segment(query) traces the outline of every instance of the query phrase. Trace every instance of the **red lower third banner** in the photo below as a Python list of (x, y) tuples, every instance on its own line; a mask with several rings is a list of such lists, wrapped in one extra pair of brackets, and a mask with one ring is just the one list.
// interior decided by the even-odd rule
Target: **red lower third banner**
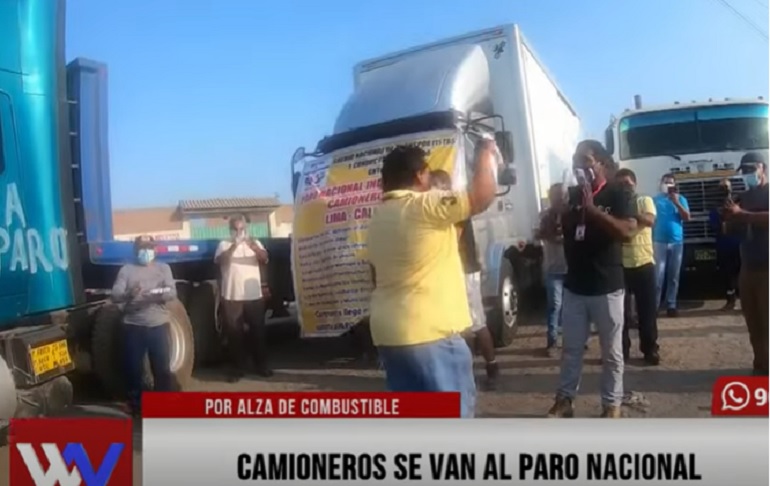
[(726, 376), (717, 378), (712, 391), (712, 416), (768, 417), (769, 410), (768, 403), (768, 395), (769, 381), (768, 377)]
[(420, 418), (460, 418), (460, 393), (360, 393), (356, 392), (272, 393), (229, 393), (187, 392), (183, 393), (144, 393), (142, 401), (142, 413), (144, 418)]

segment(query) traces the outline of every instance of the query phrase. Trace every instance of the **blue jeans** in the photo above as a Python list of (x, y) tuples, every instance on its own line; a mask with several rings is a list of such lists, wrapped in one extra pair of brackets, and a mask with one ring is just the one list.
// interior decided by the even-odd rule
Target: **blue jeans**
[(141, 396), (144, 386), (144, 370), (145, 356), (148, 356), (153, 379), (155, 391), (172, 391), (173, 379), (170, 369), (169, 324), (152, 327), (123, 324), (124, 352), (129, 403), (133, 411), (138, 411), (141, 403)]
[(666, 290), (665, 303), (667, 309), (676, 309), (680, 270), (683, 258), (683, 243), (664, 243), (654, 242), (654, 255), (656, 275), (656, 304), (658, 307), (661, 303), (662, 291), (665, 285)]
[(461, 392), (461, 418), (472, 418), (475, 414), (476, 390), (473, 368), (473, 358), (469, 347), (460, 335), (429, 343), (409, 346), (383, 346), (378, 348), (380, 358), (385, 370), (388, 390), (396, 392)]
[(562, 303), (564, 274), (558, 274), (550, 273), (545, 276), (547, 307), (547, 347), (551, 347), (556, 345), (559, 329), (561, 325)]

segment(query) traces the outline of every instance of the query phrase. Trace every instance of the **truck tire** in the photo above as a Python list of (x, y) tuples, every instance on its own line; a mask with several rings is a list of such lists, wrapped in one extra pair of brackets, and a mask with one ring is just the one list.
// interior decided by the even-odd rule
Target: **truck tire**
[(183, 390), (187, 388), (191, 380), (195, 359), (195, 340), (192, 325), (186, 309), (180, 301), (174, 300), (166, 304), (171, 316), (169, 324), (170, 350), (170, 354), (171, 358), (170, 363), (171, 372), (175, 379), (176, 389)]
[[(122, 311), (116, 304), (106, 304), (97, 311), (92, 337), (92, 353), (94, 370), (105, 390), (115, 398), (125, 399), (127, 390), (124, 377), (123, 356), (121, 343)], [(192, 328), (184, 306), (177, 300), (167, 303), (170, 314), (169, 330), (170, 346), (170, 365), (176, 389), (184, 389), (191, 379), (194, 360), (194, 342)], [(152, 377), (149, 360), (145, 359), (144, 389), (152, 390)]]
[(17, 406), (17, 396), (15, 386), (15, 382), (12, 374), (3, 357), (0, 355), (0, 447), (6, 444), (7, 439), (8, 427), (11, 419), (15, 414)]
[[(97, 376), (105, 392), (117, 399), (126, 399), (126, 386), (124, 378), (123, 355), (121, 343), (122, 311), (120, 307), (111, 303), (105, 303), (96, 313), (91, 341), (91, 348), (94, 372)], [(151, 376), (147, 367), (147, 372), (144, 378), (146, 388), (151, 388)]]
[(494, 341), (496, 347), (505, 347), (511, 344), (518, 329), (518, 318), (519, 311), (518, 306), (519, 292), (514, 273), (512, 264), (508, 259), (504, 259), (501, 264), (500, 271), (499, 286), (493, 307), (487, 315), (487, 325), (492, 334)]
[(217, 328), (217, 298), (218, 288), (216, 282), (203, 282), (191, 290), (190, 298), (187, 305), (187, 309), (191, 322), (194, 339), (195, 361), (195, 366), (202, 366), (215, 364), (221, 361), (223, 353), (221, 336)]

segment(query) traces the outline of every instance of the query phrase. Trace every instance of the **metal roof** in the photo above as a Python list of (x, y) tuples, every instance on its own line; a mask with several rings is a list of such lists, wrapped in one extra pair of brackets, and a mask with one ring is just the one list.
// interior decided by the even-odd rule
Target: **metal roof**
[(279, 207), (280, 203), (278, 199), (274, 197), (262, 198), (245, 197), (241, 198), (220, 198), (206, 199), (184, 200), (179, 200), (179, 207), (181, 211), (203, 211), (226, 210), (263, 209), (273, 209)]

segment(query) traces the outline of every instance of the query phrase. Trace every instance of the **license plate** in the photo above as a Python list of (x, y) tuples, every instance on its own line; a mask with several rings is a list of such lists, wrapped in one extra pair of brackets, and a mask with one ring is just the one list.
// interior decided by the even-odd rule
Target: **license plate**
[(696, 261), (710, 261), (716, 259), (716, 252), (713, 250), (699, 249), (701, 250), (695, 250), (694, 257)]
[(33, 371), (36, 376), (39, 376), (56, 369), (60, 367), (64, 367), (69, 366), (72, 362), (69, 352), (66, 340), (61, 340), (50, 344), (30, 349), (29, 353), (32, 364)]

